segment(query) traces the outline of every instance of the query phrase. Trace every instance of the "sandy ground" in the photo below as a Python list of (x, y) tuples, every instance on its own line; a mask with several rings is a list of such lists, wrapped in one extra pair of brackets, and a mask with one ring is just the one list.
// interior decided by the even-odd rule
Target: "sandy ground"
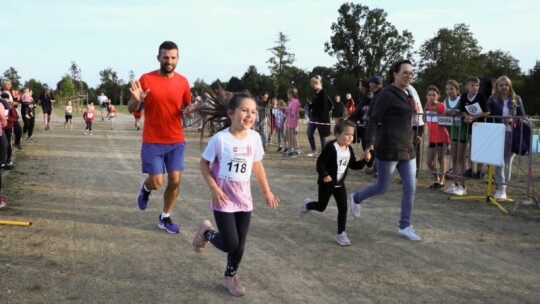
[[(191, 241), (201, 218), (213, 218), (208, 206), (210, 194), (198, 170), (200, 151), (199, 138), (195, 132), (188, 132), (186, 166), (182, 177), (181, 192), (172, 218), (183, 227), (179, 235), (170, 235), (157, 228), (157, 218), (162, 206), (163, 189), (153, 193), (148, 209), (140, 212), (135, 202), (141, 179), (139, 154), (142, 134), (133, 129), (131, 118), (120, 115), (117, 127), (112, 131), (106, 122), (96, 122), (93, 137), (83, 135), (82, 121), (76, 120), (75, 130), (64, 130), (58, 119), (47, 132), (37, 127), (34, 142), (23, 142), (25, 150), (16, 154), (15, 167), (3, 179), (3, 193), (8, 199), (8, 206), (0, 211), (0, 220), (31, 221), (30, 227), (0, 225), (0, 303), (540, 303), (540, 211), (532, 207), (520, 207), (514, 216), (505, 215), (493, 206), (481, 201), (449, 201), (443, 193), (428, 189), (428, 174), (419, 176), (413, 223), (423, 242), (412, 242), (398, 236), (400, 186), (393, 184), (388, 194), (365, 201), (361, 220), (348, 219), (347, 231), (353, 246), (341, 247), (335, 241), (337, 209), (332, 199), (325, 213), (312, 212), (302, 219), (298, 219), (298, 207), (305, 196), (317, 198), (315, 159), (281, 157), (272, 145), (263, 162), (273, 191), (282, 199), (280, 209), (272, 210), (263, 205), (259, 185), (253, 180), (254, 211), (244, 258), (238, 273), (248, 288), (248, 294), (240, 298), (232, 297), (220, 284), (227, 256), (211, 246), (202, 256), (191, 249)], [(374, 180), (362, 172), (351, 171), (347, 181), (348, 191), (360, 189)], [(469, 192), (480, 195), (483, 188), (470, 186)]]

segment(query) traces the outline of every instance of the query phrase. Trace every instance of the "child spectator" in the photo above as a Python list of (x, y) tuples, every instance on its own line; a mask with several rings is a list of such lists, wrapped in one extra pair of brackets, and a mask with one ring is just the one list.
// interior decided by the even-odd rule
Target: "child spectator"
[(86, 124), (85, 133), (85, 135), (92, 135), (92, 124), (94, 120), (95, 112), (94, 104), (90, 103), (87, 105), (87, 109), (86, 109), (83, 114), (83, 118)]
[(463, 94), (460, 99), (461, 101), (460, 110), (463, 114), (465, 123), (468, 131), (468, 136), (467, 141), (469, 148), (469, 169), (464, 173), (464, 177), (480, 179), (484, 165), (481, 163), (477, 163), (477, 170), (475, 174), (474, 165), (470, 156), (471, 154), (472, 138), (472, 127), (474, 122), (485, 122), (484, 117), (489, 116), (490, 112), (488, 107), (486, 98), (483, 94), (479, 92), (480, 84), (480, 79), (474, 76), (472, 76), (467, 78), (467, 93)]
[(257, 132), (251, 129), (257, 118), (257, 107), (255, 101), (249, 92), (241, 92), (233, 95), (229, 102), (223, 94), (216, 98), (212, 108), (208, 107), (200, 109), (201, 117), (210, 117), (205, 120), (205, 124), (210, 123), (214, 120), (221, 121), (225, 118), (223, 129), (215, 134), (209, 141), (200, 161), (200, 167), (202, 174), (212, 193), (211, 207), (213, 211), (218, 230), (214, 229), (208, 220), (203, 220), (193, 240), (193, 247), (196, 252), (202, 253), (209, 242), (219, 249), (228, 253), (226, 270), (222, 284), (232, 295), (241, 296), (247, 292), (237, 275), (237, 271), (242, 258), (253, 207), (251, 192), (250, 177), (253, 171), (262, 188), (265, 203), (271, 208), (277, 208), (280, 200), (270, 191), (262, 161), (264, 150), (260, 136)]
[(299, 153), (298, 143), (296, 137), (299, 119), (300, 102), (298, 99), (298, 91), (295, 87), (287, 91), (287, 95), (289, 100), (289, 104), (286, 112), (285, 125), (287, 139), (286, 141), (285, 150), (282, 152), (287, 156), (296, 157)]
[(276, 106), (272, 109), (272, 114), (275, 118), (276, 132), (279, 148), (278, 147), (277, 152), (282, 152), (283, 148), (281, 141), (283, 140), (285, 144), (286, 145), (287, 145), (285, 137), (284, 128), (285, 117), (285, 113), (287, 106), (286, 102), (283, 100), (279, 100), (276, 102)]
[[(427, 154), (427, 166), (432, 173), (435, 180), (433, 184), (429, 188), (436, 189), (440, 189), (444, 188), (446, 165), (446, 161), (445, 157), (446, 151), (445, 144), (449, 140), (447, 129), (443, 126), (438, 124), (438, 115), (444, 113), (444, 103), (439, 102), (440, 92), (436, 86), (430, 85), (427, 90), (426, 113), (426, 122), (428, 129), (429, 144)], [(435, 158), (436, 154), (439, 165), (439, 172), (438, 174), (435, 165)]]
[(316, 167), (318, 174), (318, 201), (313, 201), (309, 198), (305, 198), (300, 209), (300, 215), (302, 216), (306, 214), (311, 210), (322, 212), (326, 209), (331, 196), (334, 196), (338, 210), (338, 225), (336, 239), (337, 243), (343, 246), (347, 246), (352, 245), (345, 230), (347, 214), (347, 193), (344, 182), (349, 168), (356, 170), (364, 168), (366, 162), (364, 159), (356, 160), (351, 144), (354, 138), (355, 128), (355, 124), (347, 120), (343, 120), (335, 125), (334, 132), (336, 139), (330, 142), (326, 145), (317, 159), (317, 163)]
[(451, 116), (452, 122), (452, 126), (450, 126), (451, 148), (452, 171), (454, 176), (452, 185), (447, 188), (444, 192), (450, 194), (461, 196), (467, 194), (464, 183), (463, 175), (465, 164), (465, 155), (467, 144), (467, 133), (466, 126), (463, 122), (461, 110), (461, 100), (459, 95), (459, 85), (457, 81), (453, 80), (449, 80), (446, 84), (446, 91), (447, 97), (444, 102), (445, 108), (445, 114)]

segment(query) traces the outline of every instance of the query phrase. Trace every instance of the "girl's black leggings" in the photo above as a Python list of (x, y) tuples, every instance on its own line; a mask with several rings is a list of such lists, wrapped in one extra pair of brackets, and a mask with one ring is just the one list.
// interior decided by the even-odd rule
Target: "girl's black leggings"
[(235, 273), (242, 259), (244, 251), (246, 239), (251, 217), (251, 212), (239, 212), (231, 213), (216, 211), (214, 211), (214, 215), (217, 227), (219, 232), (214, 234), (210, 241), (215, 247), (227, 253), (227, 266), (226, 275), (228, 274)]
[(347, 206), (347, 194), (346, 190), (345, 185), (336, 188), (333, 184), (328, 185), (326, 184), (319, 184), (318, 197), (318, 201), (314, 201), (307, 204), (307, 209), (322, 212), (326, 209), (330, 198), (333, 195), (336, 201), (338, 212), (337, 220), (338, 222), (338, 228), (337, 233), (340, 234), (345, 231), (348, 207)]

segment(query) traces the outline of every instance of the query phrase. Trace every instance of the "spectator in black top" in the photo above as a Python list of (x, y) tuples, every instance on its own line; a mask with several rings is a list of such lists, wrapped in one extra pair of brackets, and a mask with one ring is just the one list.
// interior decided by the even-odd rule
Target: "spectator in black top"
[(316, 91), (312, 99), (309, 107), (310, 115), (310, 121), (307, 128), (307, 134), (311, 149), (311, 152), (306, 155), (309, 157), (313, 157), (316, 153), (316, 148), (314, 136), (315, 130), (318, 130), (321, 144), (321, 149), (323, 149), (326, 144), (326, 137), (330, 135), (331, 128), (330, 127), (330, 111), (332, 103), (325, 90), (323, 89), (321, 76), (318, 75), (310, 79), (311, 87)]

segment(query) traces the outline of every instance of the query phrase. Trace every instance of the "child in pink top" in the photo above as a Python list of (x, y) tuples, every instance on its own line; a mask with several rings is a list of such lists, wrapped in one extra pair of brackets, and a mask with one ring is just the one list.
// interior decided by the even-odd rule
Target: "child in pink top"
[(293, 157), (299, 155), (298, 143), (296, 137), (299, 119), (299, 115), (300, 103), (298, 99), (298, 91), (295, 87), (287, 91), (287, 95), (289, 100), (289, 105), (286, 114), (285, 122), (286, 136), (287, 137), (286, 144), (289, 146), (286, 146), (284, 151), (285, 155)]
[(34, 110), (33, 103), (34, 101), (32, 95), (32, 91), (27, 88), (24, 88), (23, 93), (20, 100), (21, 100), (22, 104), (21, 111), (22, 111), (21, 115), (28, 119), (32, 119), (30, 118), (34, 116)]
[(212, 193), (211, 207), (213, 211), (218, 230), (214, 229), (208, 220), (202, 221), (193, 241), (194, 250), (199, 253), (203, 252), (209, 241), (217, 248), (228, 253), (225, 274), (222, 284), (232, 295), (241, 296), (246, 293), (246, 289), (236, 274), (239, 265), (242, 259), (253, 206), (250, 182), (251, 172), (253, 171), (262, 188), (265, 203), (271, 208), (278, 208), (279, 198), (270, 191), (262, 161), (264, 151), (260, 135), (255, 131), (251, 129), (257, 117), (257, 108), (254, 98), (247, 92), (235, 93), (228, 101), (225, 93), (219, 95), (211, 105), (216, 108), (205, 107), (199, 110), (201, 117), (209, 117), (203, 124), (213, 123), (213, 120), (223, 122), (222, 118), (226, 118), (223, 129), (214, 135), (209, 141), (200, 161), (200, 167), (202, 174)]
[(108, 115), (107, 115), (109, 120), (111, 124), (111, 129), (114, 129), (114, 125), (116, 116), (116, 110), (114, 105), (110, 105), (108, 109)]
[(85, 133), (85, 135), (92, 135), (92, 124), (94, 120), (95, 114), (94, 104), (90, 103), (87, 105), (87, 109), (85, 110), (83, 114), (83, 118), (86, 124)]

